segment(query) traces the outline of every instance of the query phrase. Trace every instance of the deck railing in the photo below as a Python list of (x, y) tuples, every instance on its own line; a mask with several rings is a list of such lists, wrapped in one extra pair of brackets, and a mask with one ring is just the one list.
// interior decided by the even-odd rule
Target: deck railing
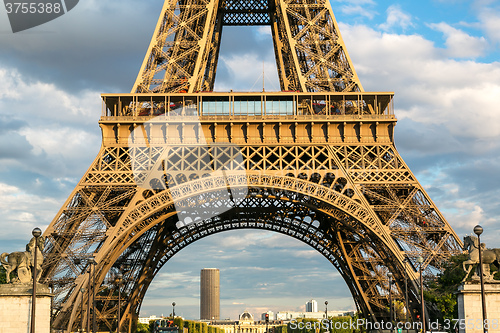
[(329, 117), (334, 116), (352, 118), (369, 118), (394, 117), (393, 100), (394, 94), (389, 92), (318, 93), (280, 92), (242, 93), (201, 92), (200, 93), (152, 94), (102, 94), (103, 106), (102, 114), (103, 118), (113, 119), (117, 117), (149, 118), (157, 116), (174, 117), (180, 116), (218, 119), (230, 117), (234, 119), (288, 117), (295, 119), (300, 118)]

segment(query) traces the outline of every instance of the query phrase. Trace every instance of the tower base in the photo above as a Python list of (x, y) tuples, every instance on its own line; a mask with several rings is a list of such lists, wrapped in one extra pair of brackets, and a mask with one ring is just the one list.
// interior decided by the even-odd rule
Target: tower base
[[(476, 281), (462, 283), (458, 288), (458, 312), (459, 320), (457, 324), (460, 333), (483, 333), (482, 321), (483, 322), (482, 310), (481, 287), (480, 282)], [(484, 284), (485, 292), (487, 318), (490, 325), (487, 332), (491, 333), (500, 332), (500, 281), (496, 282), (490, 281)]]
[[(4, 284), (0, 286), (0, 333), (10, 333), (29, 332), (31, 325), (32, 288), (32, 285), (20, 284)], [(52, 295), (46, 285), (37, 284), (37, 292), (35, 333), (50, 333), (50, 319), (51, 301)]]

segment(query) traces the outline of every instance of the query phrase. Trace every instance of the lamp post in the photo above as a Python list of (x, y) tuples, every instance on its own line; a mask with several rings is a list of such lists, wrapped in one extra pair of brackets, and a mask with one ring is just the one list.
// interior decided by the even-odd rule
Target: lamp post
[[(51, 297), (50, 306), (50, 318), (49, 327), (52, 327), (53, 323), (54, 315), (55, 317), (56, 310), (54, 306), (54, 299), (55, 298)], [(51, 293), (54, 293), (54, 290), (53, 283), (49, 283), (48, 285), (50, 289)]]
[(389, 279), (389, 297), (390, 315), (390, 320), (391, 324), (393, 323), (393, 319), (392, 302), (392, 282), (393, 274), (390, 272), (389, 271), (387, 275)]
[(482, 252), (482, 248), (480, 239), (480, 235), (483, 233), (483, 229), (480, 225), (476, 225), (473, 230), (475, 234), (476, 234), (478, 238), (479, 256), (479, 269), (480, 277), (481, 293), (482, 311), (483, 319), (482, 323), (484, 333), (488, 333), (488, 329), (486, 324), (487, 318), (486, 305), (486, 301), (484, 288), (483, 269)]
[(120, 333), (121, 331), (120, 323), (121, 321), (121, 287), (123, 276), (123, 275), (120, 271), (117, 275), (118, 294), (118, 302), (117, 321), (117, 332)]
[(92, 282), (92, 315), (93, 313), (92, 319), (93, 323), (92, 325), (93, 329), (92, 333), (96, 333), (97, 329), (96, 326), (96, 286), (95, 281), (96, 271), (96, 267), (97, 261), (96, 263), (95, 258), (92, 262), (93, 267)]
[(35, 238), (34, 255), (34, 259), (32, 277), (33, 281), (32, 294), (32, 298), (31, 321), (31, 333), (35, 333), (35, 324), (36, 298), (37, 276), (38, 275), (37, 270), (37, 260), (38, 240), (42, 233), (40, 228), (34, 228), (32, 232), (32, 234)]
[(84, 309), (83, 311), (84, 303), (83, 298), (84, 296), (85, 288), (82, 287), (80, 290), (81, 294), (81, 332), (84, 332)]
[(95, 305), (95, 268), (96, 262), (94, 257), (89, 258), (89, 297), (87, 309), (88, 309), (88, 313), (87, 330), (90, 331), (91, 324), (90, 321), (90, 304), (92, 301), (92, 332), (95, 333), (96, 331)]
[(325, 317), (327, 321), (328, 319), (328, 310), (327, 312), (328, 301), (325, 301)]
[[(408, 305), (408, 287), (407, 283), (408, 277), (408, 270), (407, 268), (408, 258), (406, 258), (404, 259), (405, 277), (405, 311), (406, 323), (409, 323), (408, 322), (408, 314), (409, 310)], [(407, 328), (407, 332), (408, 332), (408, 328)], [(406, 325), (408, 324), (404, 324)]]
[(420, 256), (417, 258), (417, 262), (421, 265), (419, 266), (420, 278), (420, 294), (421, 308), (422, 328), (422, 332), (425, 333), (425, 307), (424, 300), (423, 287), (422, 268), (423, 263), (424, 259)]
[(172, 312), (172, 318), (174, 321), (175, 317), (175, 307), (176, 303), (174, 302), (172, 302), (173, 311)]
[[(92, 265), (89, 265), (88, 272), (88, 281), (87, 288), (88, 292), (87, 307), (87, 318), (86, 331), (89, 332), (90, 330), (90, 325), (91, 315), (90, 311), (91, 295), (91, 288), (92, 290), (91, 282), (91, 269)], [(90, 259), (91, 260), (94, 258)]]

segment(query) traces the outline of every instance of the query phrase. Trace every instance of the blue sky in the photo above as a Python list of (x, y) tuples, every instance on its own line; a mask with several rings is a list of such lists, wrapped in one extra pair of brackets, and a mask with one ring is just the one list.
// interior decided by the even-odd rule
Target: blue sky
[[(500, 147), (500, 2), (484, 0), (470, 1), (452, 0), (420, 1), (330, 0), (350, 55), (366, 91), (395, 91), (395, 111), (399, 120), (396, 129), (396, 147), (457, 233), (462, 236), (479, 223), (485, 228), (484, 239), (489, 247), (499, 247)], [(0, 251), (18, 251), (24, 248), (33, 226), (47, 227), (99, 151), (101, 137), (97, 122), (101, 113), (100, 93), (129, 92), (142, 62), (162, 5), (162, 1), (82, 0), (71, 12), (44, 25), (16, 34), (11, 32), (5, 10), (0, 7), (0, 199), (1, 219)], [(190, 318), (198, 317), (199, 272), (204, 266), (221, 268), (221, 316), (234, 318), (245, 309), (258, 313), (265, 310), (299, 310), (309, 298), (315, 298), (321, 304), (328, 299), (330, 309), (352, 309), (353, 302), (345, 284), (333, 267), (315, 251), (291, 238), (261, 231), (241, 231), (219, 234), (199, 241), (179, 253), (167, 264), (153, 283), (142, 308), (142, 315), (169, 313), (172, 300), (177, 302), (176, 312)], [(267, 91), (278, 85), (270, 32), (267, 27), (249, 28), (224, 28), (215, 90), (261, 90), (259, 76), (264, 62)]]

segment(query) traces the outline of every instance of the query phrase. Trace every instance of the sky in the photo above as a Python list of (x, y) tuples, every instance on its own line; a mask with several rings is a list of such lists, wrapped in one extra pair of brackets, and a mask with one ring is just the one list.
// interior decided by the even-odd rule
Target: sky
[[(395, 140), (399, 152), (458, 235), (462, 237), (480, 223), (485, 231), (482, 238), (488, 247), (499, 247), (500, 217), (500, 81), (500, 0), (426, 0), (414, 1), (330, 0), (348, 51), (365, 91), (395, 91), (395, 112), (398, 119)], [(47, 227), (99, 151), (101, 137), (98, 121), (101, 114), (100, 93), (130, 93), (148, 46), (163, 3), (159, 0), (132, 1), (128, 0), (82, 0), (72, 11), (50, 22), (32, 29), (12, 34), (4, 7), (0, 10), (0, 252), (23, 251), (34, 227)], [(289, 237), (262, 231), (247, 230), (227, 232), (205, 238), (184, 249), (167, 263), (151, 285), (142, 307), (141, 316), (170, 314), (172, 301), (177, 302), (176, 313), (192, 319), (199, 318), (199, 272), (203, 267), (218, 267), (221, 271), (221, 317), (235, 319), (244, 309), (256, 314), (266, 311), (303, 310), (305, 302), (312, 298), (317, 300), (322, 311), (324, 301), (329, 300), (329, 309), (348, 310), (354, 308), (352, 298), (344, 282), (332, 265), (313, 249)], [(261, 69), (264, 62), (266, 91), (279, 88), (269, 27), (225, 27), (223, 33), (215, 91), (261, 91)]]

